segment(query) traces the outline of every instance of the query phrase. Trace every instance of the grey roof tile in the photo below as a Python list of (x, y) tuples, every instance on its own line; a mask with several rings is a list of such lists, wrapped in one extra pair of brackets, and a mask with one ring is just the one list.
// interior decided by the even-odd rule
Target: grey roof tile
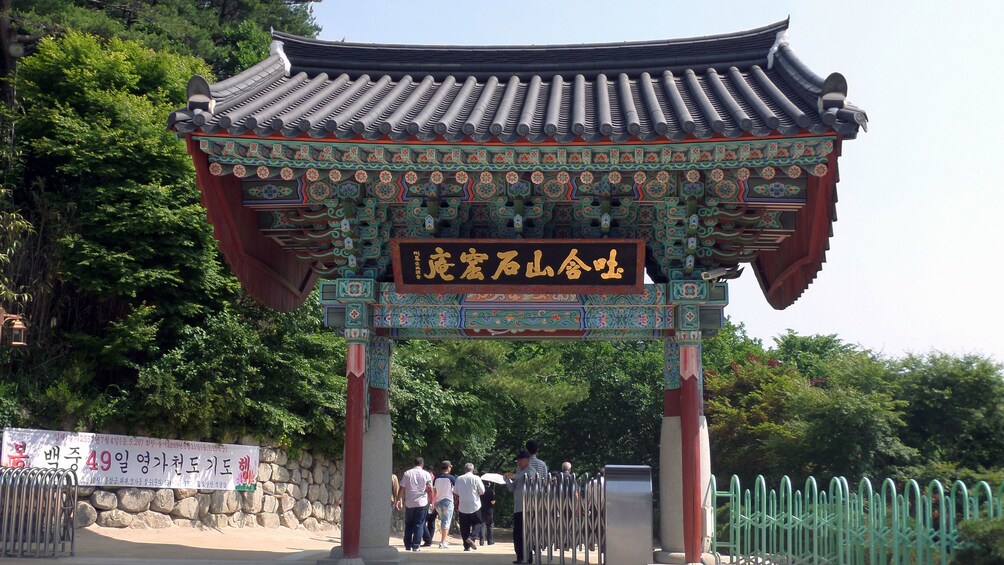
[[(319, 41), (274, 32), (281, 49), (250, 69), (210, 87), (215, 103), (214, 113), (184, 109), (171, 113), (168, 124), (180, 133), (194, 132), (269, 135), (376, 139), (380, 138), (461, 141), (615, 141), (782, 135), (836, 132), (852, 138), (868, 122), (865, 112), (850, 104), (821, 113), (816, 106), (824, 81), (799, 61), (786, 42), (776, 40), (788, 27), (787, 21), (746, 32), (680, 40), (586, 45), (479, 47), (377, 45)], [(776, 46), (771, 65), (767, 54)]]

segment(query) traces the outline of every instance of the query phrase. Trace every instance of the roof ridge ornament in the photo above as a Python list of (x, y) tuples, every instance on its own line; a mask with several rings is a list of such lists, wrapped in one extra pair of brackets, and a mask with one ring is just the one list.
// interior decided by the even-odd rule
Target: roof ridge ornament
[(840, 109), (844, 107), (846, 99), (848, 87), (847, 82), (844, 76), (838, 72), (834, 72), (829, 75), (825, 79), (817, 102), (818, 106), (818, 111), (822, 113), (832, 108)]
[(786, 47), (790, 44), (788, 30), (786, 29), (778, 32), (774, 43), (768, 52), (767, 57), (768, 64), (766, 69), (771, 70), (773, 66), (775, 53), (776, 55), (782, 47)]
[(193, 75), (189, 80), (186, 87), (188, 100), (188, 110), (199, 112), (204, 112), (213, 113), (215, 106), (215, 100), (212, 95), (209, 84), (206, 78), (200, 75)]
[(278, 55), (281, 59), (283, 61), (285, 76), (290, 76), (292, 65), (284, 50), (284, 45), (282, 41), (274, 39), (270, 44), (269, 51), (271, 55)]

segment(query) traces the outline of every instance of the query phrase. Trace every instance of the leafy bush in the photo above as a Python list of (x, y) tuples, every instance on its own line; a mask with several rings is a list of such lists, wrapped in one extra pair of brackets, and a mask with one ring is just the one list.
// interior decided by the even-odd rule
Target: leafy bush
[(954, 553), (952, 563), (954, 565), (999, 565), (1004, 564), (1004, 516), (993, 519), (969, 520), (959, 523), (960, 544)]

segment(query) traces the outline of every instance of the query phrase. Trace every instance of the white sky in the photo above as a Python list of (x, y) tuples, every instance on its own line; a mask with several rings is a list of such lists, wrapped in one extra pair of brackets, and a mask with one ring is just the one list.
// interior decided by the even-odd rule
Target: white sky
[(893, 2), (852, 0), (834, 2), (767, 0), (676, 2), (669, 0), (576, 1), (385, 0), (325, 0), (314, 8), (323, 39), (381, 43), (479, 45), (593, 43), (681, 38), (748, 30), (791, 17), (789, 32), (792, 50), (819, 76), (841, 71), (849, 83), (849, 99), (869, 113), (869, 131), (845, 142), (839, 164), (837, 218), (822, 272), (797, 302), (782, 312), (768, 306), (750, 269), (730, 285), (731, 298), (726, 313), (767, 344), (789, 327), (802, 335), (836, 334), (844, 341), (893, 356), (936, 350), (954, 354), (983, 353), (1004, 362), (1004, 300), (995, 289), (1003, 274), (1000, 228), (1003, 214), (992, 193), (1001, 183), (990, 165), (1002, 164), (990, 137), (1004, 135), (1004, 70), (999, 67), (1004, 51), (1004, 1)]

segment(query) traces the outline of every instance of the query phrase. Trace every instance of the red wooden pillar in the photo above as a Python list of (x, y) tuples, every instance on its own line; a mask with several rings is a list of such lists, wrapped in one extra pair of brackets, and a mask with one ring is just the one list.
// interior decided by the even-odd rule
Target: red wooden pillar
[(342, 540), (340, 565), (362, 565), (361, 546), (363, 487), (364, 436), (366, 428), (367, 382), (367, 348), (372, 334), (369, 304), (376, 301), (376, 282), (368, 279), (339, 279), (336, 284), (336, 299), (345, 304), (344, 321), (344, 336), (347, 344), (346, 359), (346, 375), (347, 379), (342, 511)]
[(368, 338), (368, 330), (346, 330), (347, 341), (350, 335), (367, 334), (347, 343), (347, 395), (345, 433), (342, 520), (342, 554), (344, 558), (359, 558), (360, 551), (363, 475), (363, 437), (365, 432), (366, 378), (366, 345), (364, 340)]
[(687, 563), (700, 563), (703, 552), (703, 521), (701, 499), (703, 488), (701, 478), (700, 419), (703, 413), (703, 405), (700, 382), (701, 368), (701, 353), (700, 346), (695, 344), (680, 344), (681, 389), (680, 396), (680, 414), (682, 470), (684, 550)]

